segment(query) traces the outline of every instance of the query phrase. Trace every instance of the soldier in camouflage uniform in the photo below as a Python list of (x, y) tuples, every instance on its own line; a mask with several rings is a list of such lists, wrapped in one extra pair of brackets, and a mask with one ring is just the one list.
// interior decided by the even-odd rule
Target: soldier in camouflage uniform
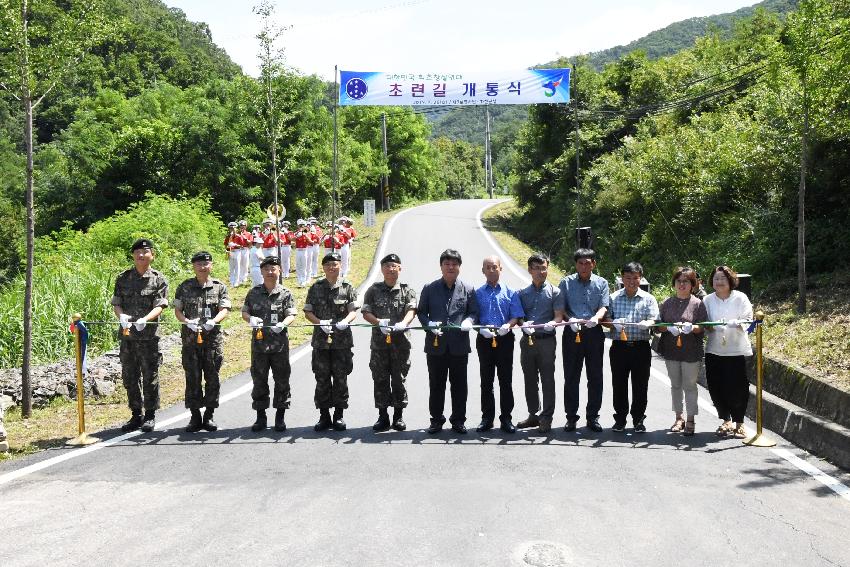
[[(349, 324), (356, 317), (358, 306), (356, 289), (347, 281), (340, 278), (341, 256), (335, 252), (324, 255), (322, 266), (325, 275), (309, 288), (304, 308), (306, 318), (315, 325), (312, 338), (312, 368), (316, 378), (315, 405), (320, 411), (320, 418), (314, 427), (314, 431), (322, 431), (332, 426), (337, 432), (347, 429), (343, 417), (344, 409), (348, 407), (348, 396), (347, 377), (353, 369), (353, 339)], [(333, 422), (328, 410), (334, 406)]]
[(374, 431), (387, 431), (390, 427), (388, 407), (395, 408), (391, 428), (401, 431), (407, 429), (403, 419), (403, 410), (408, 404), (405, 380), (410, 367), (410, 342), (405, 332), (415, 315), (417, 303), (416, 292), (406, 284), (397, 282), (402, 264), (397, 254), (389, 254), (381, 260), (381, 270), (385, 281), (375, 283), (366, 291), (361, 312), (366, 321), (377, 326), (372, 332), (370, 366), (374, 383), (375, 406), (379, 411), (378, 421), (372, 426)]
[[(167, 283), (163, 275), (149, 266), (154, 258), (153, 243), (147, 239), (139, 239), (130, 247), (135, 267), (121, 273), (116, 280), (111, 305), (120, 322), (121, 328), (119, 334), (121, 339), (119, 355), (122, 366), (122, 380), (128, 396), (128, 404), (132, 413), (130, 420), (122, 426), (122, 431), (131, 431), (141, 428), (145, 432), (151, 432), (155, 426), (155, 413), (160, 404), (158, 372), (162, 357), (159, 351), (159, 317), (164, 307), (168, 306), (167, 293)], [(147, 322), (155, 323), (148, 327)]]
[[(212, 267), (212, 257), (209, 252), (201, 251), (192, 256), (191, 261), (195, 277), (186, 280), (178, 286), (173, 303), (176, 318), (184, 324), (181, 329), (182, 349), (182, 363), (186, 376), (185, 406), (192, 413), (186, 432), (196, 432), (201, 430), (214, 431), (218, 429), (213, 419), (214, 411), (219, 405), (220, 378), (219, 373), (223, 361), (222, 340), (219, 324), (229, 313), (231, 305), (226, 286), (219, 279), (209, 278)], [(206, 393), (202, 386), (202, 375), (206, 386)], [(200, 410), (203, 406), (205, 410), (202, 418)]]
[(256, 432), (265, 429), (267, 423), (266, 410), (270, 404), (270, 395), (268, 383), (268, 375), (271, 368), (274, 382), (273, 406), (276, 410), (274, 430), (282, 432), (286, 430), (285, 411), (290, 405), (290, 379), (289, 344), (287, 326), (295, 319), (296, 313), (294, 299), (290, 291), (280, 284), (280, 259), (276, 256), (268, 256), (261, 263), (261, 271), (263, 278), (263, 284), (255, 286), (248, 292), (242, 310), (242, 318), (252, 326), (251, 373), (253, 383), (252, 396), (252, 407), (257, 411), (257, 418), (251, 429)]

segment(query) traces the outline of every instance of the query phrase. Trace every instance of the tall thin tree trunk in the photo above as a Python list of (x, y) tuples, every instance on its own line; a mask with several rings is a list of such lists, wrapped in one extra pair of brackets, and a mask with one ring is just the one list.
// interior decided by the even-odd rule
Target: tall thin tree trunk
[(22, 376), (22, 416), (28, 419), (31, 415), (31, 367), (32, 345), (32, 302), (34, 247), (33, 156), (33, 115), (32, 96), (30, 91), (27, 25), (27, 1), (23, 0), (22, 5), (23, 47), (21, 55), (22, 99), (25, 112), (26, 182), (26, 265), (23, 322), (24, 326)]
[(808, 159), (809, 110), (807, 87), (807, 79), (804, 72), (803, 79), (803, 127), (801, 139), (800, 162), (800, 181), (798, 195), (797, 249), (798, 290), (797, 313), (805, 313), (807, 309), (806, 274), (806, 249), (805, 245), (806, 227), (805, 211), (806, 183)]

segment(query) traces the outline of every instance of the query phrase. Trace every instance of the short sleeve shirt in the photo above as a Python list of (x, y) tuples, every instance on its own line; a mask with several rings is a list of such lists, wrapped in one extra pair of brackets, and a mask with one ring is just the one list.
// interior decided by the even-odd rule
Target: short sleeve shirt
[[(199, 319), (200, 324), (209, 319), (213, 319), (220, 310), (232, 308), (226, 286), (219, 280), (210, 277), (203, 285), (194, 277), (183, 281), (178, 287), (175, 293), (175, 297), (172, 303), (173, 307), (181, 310), (187, 319)], [(181, 337), (184, 344), (190, 345), (195, 344), (197, 337), (187, 326), (183, 325), (181, 329)], [(219, 326), (215, 326), (211, 331), (204, 331), (204, 338), (214, 342), (220, 342), (222, 339)]]
[[(629, 297), (624, 289), (619, 289), (611, 297), (610, 315), (611, 319), (623, 319), (627, 322), (634, 323), (647, 320), (656, 321), (659, 317), (659, 311), (657, 301), (654, 296), (639, 288), (633, 297)], [(631, 325), (624, 328), (625, 340), (631, 341), (650, 340), (650, 331)], [(624, 340), (621, 334), (611, 331), (611, 340)]]
[(588, 281), (582, 281), (577, 274), (572, 274), (563, 278), (559, 284), (559, 288), (564, 306), (564, 310), (569, 318), (575, 318), (584, 320), (589, 319), (597, 313), (599, 309), (603, 307), (608, 308), (610, 304), (610, 292), (607, 280), (592, 273)]
[(486, 283), (475, 290), (479, 311), (478, 321), (482, 325), (500, 326), (512, 319), (524, 318), (524, 313), (518, 293), (505, 285), (497, 283), (494, 287)]
[[(684, 334), (675, 337), (667, 331), (660, 335), (658, 351), (661, 356), (666, 359), (687, 362), (697, 362), (703, 359), (704, 343), (704, 334)], [(699, 323), (707, 320), (707, 313), (704, 303), (697, 297), (692, 295), (687, 299), (681, 299), (675, 296), (669, 297), (662, 302), (659, 309), (661, 321), (671, 323), (682, 322)]]
[[(136, 269), (132, 268), (121, 273), (116, 280), (111, 305), (120, 307), (124, 313), (130, 316), (135, 320), (146, 315), (156, 307), (168, 307), (167, 295), (168, 287), (166, 280), (162, 274), (156, 270), (149, 268), (145, 273), (140, 275)], [(160, 337), (160, 325), (148, 325), (140, 332), (132, 325), (129, 330), (129, 335), (119, 334), (123, 340), (151, 340)]]
[[(357, 296), (357, 291), (349, 281), (339, 278), (333, 286), (326, 278), (321, 278), (309, 288), (304, 308), (304, 312), (312, 312), (319, 320), (329, 320), (334, 323), (346, 317), (349, 312), (357, 310), (360, 306)], [(353, 336), (350, 328), (342, 331), (334, 328), (330, 343), (328, 343), (328, 335), (318, 327), (314, 327), (311, 344), (314, 349), (340, 349), (353, 347)]]
[[(524, 317), (526, 321), (542, 324), (553, 320), (555, 316), (554, 310), (563, 310), (563, 303), (560, 299), (561, 290), (548, 282), (544, 282), (539, 289), (532, 284), (520, 291), (519, 294), (520, 301), (525, 315)], [(542, 327), (535, 330), (535, 335), (543, 335), (547, 336), (556, 334), (554, 330), (546, 332)]]
[(280, 333), (274, 333), (269, 327), (283, 321), (286, 317), (297, 314), (293, 297), (290, 291), (278, 283), (270, 293), (264, 285), (260, 284), (252, 288), (247, 294), (241, 311), (251, 316), (262, 318), (264, 326), (261, 339), (256, 331), (252, 333), (252, 348), (253, 352), (270, 353), (287, 352), (289, 347), (288, 334), (286, 328)]
[[(410, 309), (417, 309), (417, 295), (415, 290), (406, 284), (397, 283), (391, 287), (382, 282), (373, 283), (365, 293), (363, 305), (361, 311), (365, 313), (370, 313), (379, 319), (389, 319), (389, 324), (392, 325), (401, 321)], [(386, 342), (386, 336), (377, 328), (373, 328), (371, 338), (371, 349), (378, 350), (392, 348)], [(406, 333), (396, 332), (392, 334), (392, 345), (401, 348), (411, 348)]]

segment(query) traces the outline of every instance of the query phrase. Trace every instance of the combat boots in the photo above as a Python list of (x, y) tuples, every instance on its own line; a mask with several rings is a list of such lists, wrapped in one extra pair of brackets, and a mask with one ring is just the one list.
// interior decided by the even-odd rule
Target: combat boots
[(152, 432), (155, 427), (155, 412), (151, 410), (152, 411), (146, 411), (144, 417), (141, 427), (141, 432)]
[(319, 421), (314, 425), (314, 431), (318, 432), (326, 430), (330, 428), (332, 424), (331, 417), (328, 408), (321, 408)]
[(387, 410), (386, 408), (379, 408), (379, 414), (378, 419), (373, 426), (373, 431), (378, 432), (387, 431), (390, 427), (390, 422)]
[(402, 431), (406, 430), (406, 424), (403, 419), (403, 408), (395, 408), (393, 417), (392, 428), (398, 431)]
[(217, 425), (213, 419), (214, 412), (214, 408), (209, 408), (209, 407), (205, 409), (203, 417), (203, 421), (201, 427), (206, 430), (211, 432), (217, 431)]
[(274, 430), (278, 432), (282, 432), (286, 431), (286, 426), (284, 418), (285, 416), (285, 408), (279, 408), (276, 410)]
[(202, 426), (201, 414), (199, 409), (192, 408), (190, 409), (191, 417), (189, 422), (185, 429), (185, 431), (189, 433), (193, 433), (197, 432), (201, 430)]
[(137, 430), (142, 426), (143, 421), (141, 411), (137, 411), (133, 411), (131, 418), (124, 424), (123, 424), (121, 428), (123, 432), (129, 432)]
[(257, 409), (257, 417), (255, 423), (251, 427), (251, 431), (258, 432), (265, 429), (267, 425), (267, 420), (266, 413), (264, 409)]
[(343, 408), (335, 408), (333, 419), (333, 429), (336, 431), (342, 431), (346, 430), (346, 424), (343, 418)]

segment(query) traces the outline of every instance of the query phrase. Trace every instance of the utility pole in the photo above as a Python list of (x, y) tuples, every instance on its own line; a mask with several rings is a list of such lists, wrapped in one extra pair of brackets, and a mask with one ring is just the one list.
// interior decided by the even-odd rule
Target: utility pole
[(333, 116), (333, 147), (332, 200), (332, 215), (335, 223), (338, 216), (337, 204), (338, 198), (338, 120), (337, 118), (339, 102), (338, 67), (335, 65), (335, 90)]
[[(388, 176), (386, 170), (382, 177), (382, 206), (383, 210), (388, 210), (390, 207)], [(382, 113), (382, 126), (383, 148), (383, 155), (388, 168), (388, 164), (387, 132), (386, 125), (386, 113)]]
[(491, 199), (493, 198), (492, 173), (491, 143), (490, 128), (490, 118), (489, 107), (485, 107), (486, 115), (485, 146), (485, 182), (488, 194)]

